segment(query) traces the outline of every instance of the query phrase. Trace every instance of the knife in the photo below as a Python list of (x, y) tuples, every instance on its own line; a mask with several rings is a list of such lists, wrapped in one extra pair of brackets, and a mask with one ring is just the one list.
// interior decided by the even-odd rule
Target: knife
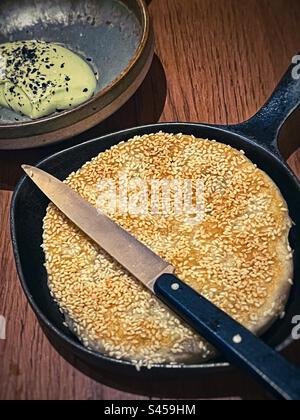
[(56, 178), (40, 169), (23, 164), (23, 169), (30, 178), (58, 209), (64, 214), (88, 236), (138, 280), (174, 312), (236, 365), (240, 367), (257, 379), (277, 397), (289, 400), (300, 400), (300, 370), (291, 364), (262, 341), (216, 306), (175, 276), (175, 267), (162, 259), (134, 237), (86, 201), (68, 186)]

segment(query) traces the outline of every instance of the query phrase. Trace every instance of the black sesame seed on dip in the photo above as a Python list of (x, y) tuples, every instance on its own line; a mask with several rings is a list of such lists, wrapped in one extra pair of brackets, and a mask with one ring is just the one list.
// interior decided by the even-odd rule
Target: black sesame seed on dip
[[(56, 46), (42, 41), (20, 41), (11, 44), (9, 48), (0, 45), (0, 52), (7, 55), (6, 66), (8, 75), (7, 79), (10, 84), (8, 87), (11, 97), (7, 99), (11, 108), (16, 105), (16, 112), (20, 113), (20, 110), (26, 110), (27, 115), (33, 118), (39, 118), (38, 113), (51, 112), (51, 110), (48, 104), (52, 103), (56, 105), (53, 101), (53, 97), (59, 88), (65, 89), (68, 94), (64, 96), (62, 102), (65, 101), (63, 107), (72, 107), (77, 99), (73, 98), (70, 99), (72, 87), (77, 81), (72, 79), (72, 71), (68, 75), (66, 69), (67, 66), (66, 57), (60, 53), (60, 46)], [(92, 92), (94, 88), (86, 87), (79, 84), (79, 88), (85, 93)], [(27, 111), (30, 107), (23, 100), (24, 94), (32, 103), (31, 111)], [(59, 113), (62, 109), (59, 105), (57, 111)], [(89, 70), (93, 77), (93, 70), (90, 68)], [(93, 61), (89, 56), (86, 61)], [(48, 76), (46, 69), (50, 71)], [(43, 101), (47, 103), (43, 107)], [(55, 112), (54, 106), (52, 111)], [(50, 72), (53, 71), (53, 76)]]

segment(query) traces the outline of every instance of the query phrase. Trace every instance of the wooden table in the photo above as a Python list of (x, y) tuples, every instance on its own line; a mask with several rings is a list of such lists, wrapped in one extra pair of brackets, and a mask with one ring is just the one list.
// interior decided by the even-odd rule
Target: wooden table
[[(213, 123), (234, 123), (245, 119), (253, 114), (264, 102), (289, 64), (292, 56), (300, 51), (300, 4), (298, 0), (153, 0), (149, 6), (152, 14), (156, 36), (156, 57), (147, 79), (133, 98), (113, 117), (103, 124), (74, 140), (68, 141), (62, 146), (36, 151), (0, 153), (0, 314), (7, 318), (7, 340), (0, 340), (0, 399), (116, 399), (141, 398), (110, 389), (93, 381), (77, 371), (61, 358), (52, 348), (43, 334), (21, 291), (16, 272), (10, 243), (9, 214), (10, 201), (15, 184), (20, 176), (20, 162), (33, 163), (56, 150), (98, 135), (131, 126), (160, 121), (203, 121)], [(263, 391), (242, 374), (238, 373), (217, 381), (199, 381), (199, 398), (267, 398)], [(283, 133), (284, 141), (291, 145), (300, 145), (299, 112), (287, 125)], [(285, 352), (286, 356), (300, 365), (300, 343), (297, 342)], [(300, 149), (288, 161), (300, 177)]]

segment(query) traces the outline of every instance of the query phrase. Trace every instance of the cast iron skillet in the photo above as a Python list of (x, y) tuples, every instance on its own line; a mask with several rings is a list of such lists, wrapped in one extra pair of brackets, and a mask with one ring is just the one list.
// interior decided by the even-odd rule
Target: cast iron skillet
[(136, 91), (144, 79), (150, 67), (154, 53), (153, 36), (148, 10), (143, 0), (2, 0), (0, 4), (0, 43), (23, 40), (40, 40), (62, 44), (87, 59), (99, 78), (95, 94), (92, 98), (74, 109), (68, 110), (35, 120), (20, 116), (4, 108), (0, 108), (0, 150), (24, 149), (49, 145), (74, 136), (98, 124), (119, 109)]
[[(17, 267), (23, 289), (38, 319), (46, 334), (55, 347), (70, 361), (99, 380), (112, 386), (136, 393), (149, 393), (157, 395), (173, 395), (171, 384), (181, 382), (181, 389), (186, 389), (185, 396), (194, 394), (191, 388), (200, 380), (203, 373), (218, 371), (229, 367), (228, 363), (222, 358), (201, 364), (187, 364), (177, 367), (166, 365), (157, 365), (150, 370), (142, 369), (139, 373), (129, 361), (118, 361), (104, 355), (90, 351), (84, 348), (77, 339), (63, 324), (63, 319), (47, 288), (47, 276), (43, 265), (44, 255), (40, 246), (42, 242), (42, 221), (48, 204), (47, 200), (28, 178), (23, 178), (17, 186), (13, 199), (11, 213), (12, 240)], [(300, 271), (300, 187), (299, 183), (280, 155), (277, 145), (278, 134), (283, 124), (300, 103), (300, 81), (292, 78), (292, 66), (266, 105), (251, 119), (239, 125), (229, 126), (214, 126), (202, 124), (178, 123), (159, 124), (130, 129), (93, 140), (58, 153), (41, 162), (38, 166), (63, 180), (69, 173), (79, 168), (97, 154), (118, 143), (129, 139), (136, 135), (148, 134), (162, 130), (171, 133), (193, 134), (197, 137), (213, 139), (245, 151), (246, 155), (272, 178), (280, 189), (288, 204), (291, 217), (295, 223), (291, 231), (290, 240), (294, 253), (295, 272), (294, 277), (294, 284), (284, 319), (278, 320), (263, 338), (272, 347), (281, 350), (291, 342), (292, 322), (294, 316), (300, 313), (300, 284), (299, 279)]]

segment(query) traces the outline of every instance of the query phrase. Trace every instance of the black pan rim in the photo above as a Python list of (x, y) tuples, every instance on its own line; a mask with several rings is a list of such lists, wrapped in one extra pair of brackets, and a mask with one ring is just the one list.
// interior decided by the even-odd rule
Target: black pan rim
[[(11, 204), (10, 219), (13, 250), (16, 262), (17, 271), (22, 288), (29, 303), (37, 317), (56, 335), (73, 349), (83, 353), (87, 356), (118, 366), (125, 366), (136, 369), (136, 365), (132, 362), (127, 360), (118, 360), (96, 351), (89, 350), (80, 343), (68, 337), (51, 323), (38, 306), (30, 292), (23, 272), (18, 249), (18, 242), (16, 234), (16, 221), (14, 215), (19, 193), (27, 179), (24, 175), (18, 183), (14, 192)], [(251, 145), (267, 154), (280, 165), (284, 165), (287, 172), (292, 181), (296, 183), (300, 193), (300, 183), (295, 175), (283, 160), (255, 141), (234, 132), (230, 132), (230, 126), (222, 126), (188, 122), (166, 122), (135, 127), (108, 134), (71, 147), (58, 152), (40, 161), (36, 166), (42, 168), (44, 164), (61, 156), (66, 153), (77, 151), (99, 141), (103, 141), (111, 137), (119, 134), (128, 135), (132, 132), (152, 129), (157, 132), (162, 131), (173, 132), (168, 128), (173, 127), (185, 127), (211, 129), (217, 130), (221, 133), (226, 133), (243, 140)], [(225, 369), (229, 369), (232, 365), (227, 362), (214, 362), (212, 358), (212, 362), (197, 364), (153, 364), (152, 369), (163, 370), (168, 369), (210, 371), (216, 371)], [(281, 351), (290, 345), (293, 340), (291, 335), (275, 349)]]

